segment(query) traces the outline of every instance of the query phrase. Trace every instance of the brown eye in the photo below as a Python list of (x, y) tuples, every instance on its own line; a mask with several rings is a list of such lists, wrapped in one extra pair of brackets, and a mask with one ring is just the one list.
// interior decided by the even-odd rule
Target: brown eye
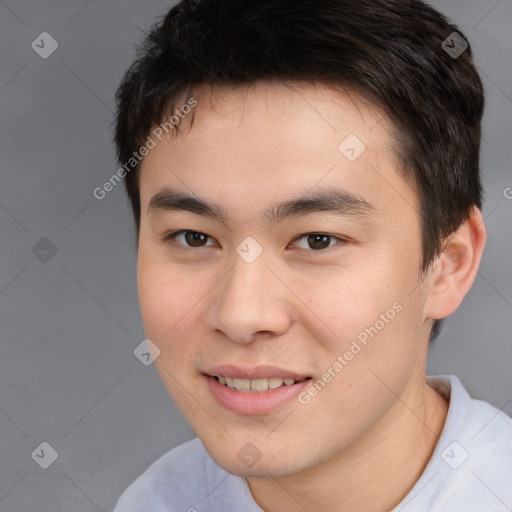
[[(163, 239), (167, 242), (171, 241), (181, 246), (195, 248), (204, 247), (208, 247), (205, 243), (209, 236), (204, 233), (193, 231), (182, 230), (167, 234)], [(175, 241), (179, 238), (177, 237), (183, 237), (182, 239), (185, 243), (180, 243)]]
[(186, 242), (192, 246), (195, 247), (200, 247), (204, 245), (204, 243), (208, 237), (205, 235), (201, 233), (195, 232), (185, 232), (184, 234)]
[[(315, 251), (320, 251), (341, 243), (346, 242), (342, 238), (327, 234), (319, 233), (310, 233), (301, 236), (296, 240), (306, 239), (307, 246), (301, 248), (312, 249)], [(332, 244), (329, 242), (333, 240), (338, 240), (338, 244)]]
[(329, 241), (330, 237), (327, 235), (312, 234), (314, 235), (308, 235), (307, 240), (311, 247), (315, 249), (324, 249), (328, 247), (329, 247)]

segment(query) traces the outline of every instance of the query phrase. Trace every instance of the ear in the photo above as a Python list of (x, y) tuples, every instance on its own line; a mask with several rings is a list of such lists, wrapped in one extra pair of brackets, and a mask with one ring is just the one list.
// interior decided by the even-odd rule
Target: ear
[(470, 216), (459, 228), (444, 240), (442, 250), (433, 266), (428, 293), (424, 308), (424, 315), (426, 319), (439, 319), (447, 317), (457, 309), (474, 282), (486, 242), (486, 232), (481, 212), (478, 208), (474, 207)]

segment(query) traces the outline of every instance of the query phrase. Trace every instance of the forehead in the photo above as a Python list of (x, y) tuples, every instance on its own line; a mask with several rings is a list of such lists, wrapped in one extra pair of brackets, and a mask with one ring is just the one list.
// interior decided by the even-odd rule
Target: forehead
[(398, 159), (393, 149), (392, 125), (382, 111), (353, 92), (318, 84), (312, 85), (259, 82), (248, 86), (233, 88), (221, 87), (214, 90), (208, 87), (198, 87), (193, 95), (197, 102), (193, 115), (184, 116), (179, 135), (175, 132), (159, 141), (144, 159), (141, 167), (140, 188), (143, 216), (151, 199), (162, 188), (173, 184), (184, 192), (212, 198), (225, 205), (226, 209), (251, 210), (250, 205), (262, 212), (277, 197), (284, 199), (319, 188), (341, 187), (376, 204), (391, 201), (391, 208), (396, 206), (397, 195), (410, 204), (415, 200), (413, 193), (397, 172)]
[[(252, 147), (255, 153), (275, 149), (271, 156), (275, 158), (281, 153), (289, 159), (292, 152), (303, 155), (318, 148), (326, 151), (326, 156), (338, 155), (338, 144), (349, 133), (356, 135), (372, 148), (373, 152), (387, 150), (393, 142), (391, 123), (379, 108), (354, 92), (345, 88), (316, 83), (311, 85), (274, 81), (257, 82), (237, 87), (218, 86), (214, 88), (204, 85), (198, 86), (194, 94), (197, 104), (192, 115), (186, 116), (180, 123), (190, 144), (201, 141), (211, 151), (211, 141), (217, 146), (222, 140), (232, 152), (236, 147), (249, 152)], [(306, 145), (301, 148), (301, 143), (307, 141), (315, 143)], [(177, 106), (186, 103), (184, 98)], [(193, 117), (193, 127), (189, 126)]]

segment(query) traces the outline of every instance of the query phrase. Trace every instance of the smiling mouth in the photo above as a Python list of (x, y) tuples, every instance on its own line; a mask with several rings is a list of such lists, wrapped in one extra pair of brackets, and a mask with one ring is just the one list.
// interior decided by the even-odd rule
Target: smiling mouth
[(291, 386), (300, 382), (312, 379), (309, 377), (299, 380), (288, 378), (274, 377), (258, 379), (245, 379), (233, 378), (226, 376), (213, 376), (214, 379), (221, 384), (227, 387), (238, 391), (253, 392), (259, 392), (274, 389), (285, 386)]

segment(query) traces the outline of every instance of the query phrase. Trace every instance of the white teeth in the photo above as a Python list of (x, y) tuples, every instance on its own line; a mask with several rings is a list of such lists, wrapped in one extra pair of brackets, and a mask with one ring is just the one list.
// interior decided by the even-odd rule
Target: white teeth
[(247, 390), (251, 388), (251, 381), (247, 379), (240, 379), (236, 378), (234, 379), (233, 380), (235, 389), (242, 390)]
[(283, 385), (283, 379), (278, 377), (272, 377), (274, 378), (269, 378), (268, 381), (269, 388), (273, 389), (279, 387)]
[(227, 377), (223, 376), (218, 376), (219, 383), (227, 386), (227, 387), (243, 391), (265, 391), (269, 389), (274, 389), (284, 385), (289, 386), (299, 382), (292, 378), (285, 378), (275, 377), (259, 379), (251, 379), (253, 380)]
[(258, 391), (263, 391), (267, 390), (269, 386), (268, 379), (264, 378), (265, 379), (255, 379), (250, 381), (250, 385), (251, 389)]

